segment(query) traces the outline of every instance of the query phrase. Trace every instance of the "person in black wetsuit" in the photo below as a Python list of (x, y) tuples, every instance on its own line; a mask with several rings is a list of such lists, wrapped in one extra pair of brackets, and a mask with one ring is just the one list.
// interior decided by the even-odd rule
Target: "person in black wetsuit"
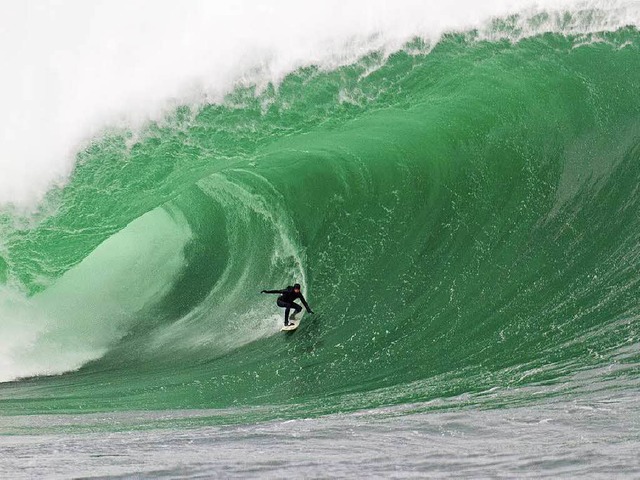
[[(296, 283), (294, 286), (289, 286), (285, 289), (281, 290), (262, 290), (261, 293), (280, 294), (277, 300), (277, 305), (285, 309), (284, 326), (290, 326), (289, 319), (295, 320), (295, 316), (302, 311), (302, 307), (293, 301), (300, 298), (308, 313), (314, 313), (309, 306), (306, 301), (300, 290), (300, 285)], [(290, 317), (289, 314), (291, 309), (296, 310)]]

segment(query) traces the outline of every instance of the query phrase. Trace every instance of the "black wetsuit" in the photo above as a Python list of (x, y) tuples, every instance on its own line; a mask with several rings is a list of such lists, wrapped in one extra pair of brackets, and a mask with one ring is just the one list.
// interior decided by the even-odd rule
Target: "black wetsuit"
[(277, 300), (277, 305), (280, 307), (285, 308), (285, 325), (288, 324), (289, 318), (290, 309), (296, 310), (294, 315), (302, 311), (302, 307), (293, 301), (300, 299), (308, 312), (312, 313), (310, 308), (301, 292), (295, 292), (293, 286), (289, 286), (283, 290), (264, 290), (263, 293), (280, 294)]

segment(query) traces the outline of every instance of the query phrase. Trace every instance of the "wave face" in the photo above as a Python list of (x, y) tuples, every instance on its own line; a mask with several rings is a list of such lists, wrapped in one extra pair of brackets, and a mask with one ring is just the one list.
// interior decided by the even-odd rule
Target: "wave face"
[[(38, 212), (27, 214), (6, 206), (1, 215), (0, 276), (0, 371), (2, 407), (5, 412), (159, 408), (190, 408), (298, 404), (319, 412), (416, 402), (500, 388), (507, 392), (522, 389), (527, 402), (541, 398), (525, 387), (552, 385), (547, 394), (591, 388), (615, 391), (638, 385), (639, 344), (640, 237), (640, 33), (632, 26), (585, 34), (550, 31), (511, 41), (503, 32), (518, 33), (513, 18), (491, 23), (492, 39), (475, 31), (446, 35), (433, 45), (416, 38), (391, 55), (375, 52), (337, 68), (304, 67), (289, 74), (277, 85), (236, 87), (221, 103), (178, 107), (166, 118), (139, 131), (114, 130), (96, 138), (80, 152), (67, 184), (49, 191)], [(317, 315), (305, 315), (294, 335), (280, 334), (281, 310), (260, 289), (279, 288), (298, 280)], [(495, 407), (517, 401), (507, 393), (491, 397)]]

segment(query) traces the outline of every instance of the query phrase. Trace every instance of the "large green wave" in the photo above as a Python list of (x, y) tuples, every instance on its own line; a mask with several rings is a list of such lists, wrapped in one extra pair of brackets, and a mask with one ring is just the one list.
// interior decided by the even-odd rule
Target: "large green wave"
[[(632, 28), (585, 37), (547, 34), (519, 41), (479, 41), (471, 35), (449, 35), (431, 50), (417, 41), (388, 58), (376, 54), (331, 72), (309, 67), (288, 76), (276, 89), (237, 88), (221, 105), (179, 109), (164, 123), (151, 125), (141, 137), (115, 130), (82, 152), (69, 185), (51, 192), (36, 226), (8, 211), (1, 218), (4, 240), (0, 277), (6, 287), (20, 285), (24, 298), (3, 302), (19, 318), (38, 316), (30, 347), (9, 353), (31, 375), (79, 369), (56, 377), (37, 377), (6, 384), (0, 391), (5, 412), (155, 408), (189, 408), (305, 404), (324, 412), (427, 400), (500, 387), (507, 389), (543, 383), (558, 384), (600, 367), (620, 367), (598, 377), (610, 389), (637, 382), (640, 204), (640, 34)], [(272, 298), (258, 294), (264, 288), (279, 288), (298, 280), (317, 315), (306, 315), (295, 335), (280, 334), (281, 313)]]

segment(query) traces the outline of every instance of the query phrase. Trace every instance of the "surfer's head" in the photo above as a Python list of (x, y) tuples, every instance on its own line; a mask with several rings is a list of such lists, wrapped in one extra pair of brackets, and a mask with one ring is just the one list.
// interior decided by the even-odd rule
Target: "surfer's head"
[(296, 283), (297, 284), (294, 284), (293, 288), (296, 293), (299, 292), (300, 292), (300, 284)]

